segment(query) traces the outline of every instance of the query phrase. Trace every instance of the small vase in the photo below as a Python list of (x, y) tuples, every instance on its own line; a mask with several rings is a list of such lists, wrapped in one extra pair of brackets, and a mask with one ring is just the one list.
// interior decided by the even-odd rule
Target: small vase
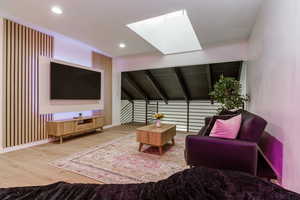
[(159, 128), (161, 127), (161, 122), (158, 118), (158, 120), (156, 120), (156, 127)]

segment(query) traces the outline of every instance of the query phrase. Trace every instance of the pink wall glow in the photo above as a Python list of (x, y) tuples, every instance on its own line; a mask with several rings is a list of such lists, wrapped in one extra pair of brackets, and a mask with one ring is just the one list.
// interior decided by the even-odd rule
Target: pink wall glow
[[(283, 167), (282, 171), (283, 177), (283, 186), (300, 193), (300, 158), (299, 154), (300, 150), (300, 141), (299, 124), (300, 109), (299, 105), (300, 93), (300, 22), (300, 0), (266, 0), (262, 2), (262, 6), (249, 41), (249, 60), (247, 70), (248, 93), (251, 99), (249, 103), (249, 110), (260, 115), (268, 121), (267, 131), (283, 143)], [(281, 155), (281, 149), (276, 147), (273, 151), (269, 152), (269, 156), (276, 158), (276, 154)], [(279, 165), (280, 160), (276, 160), (274, 164)]]
[(283, 144), (278, 139), (271, 135), (267, 133), (266, 132), (260, 141), (259, 145), (263, 151), (265, 155), (269, 160), (271, 162), (277, 173), (276, 173), (280, 178), (280, 180), (282, 176), (283, 164)]

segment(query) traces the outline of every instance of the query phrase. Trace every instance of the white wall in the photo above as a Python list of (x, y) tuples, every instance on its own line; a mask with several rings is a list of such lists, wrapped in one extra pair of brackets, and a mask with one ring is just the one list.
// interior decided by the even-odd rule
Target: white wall
[(194, 65), (212, 63), (226, 62), (233, 61), (247, 60), (247, 47), (248, 47), (246, 42), (240, 42), (238, 43), (234, 43), (217, 46), (203, 49), (202, 51), (197, 51), (188, 53), (167, 55), (165, 56), (161, 54), (157, 53), (143, 54), (131, 56), (118, 57), (113, 59), (113, 106), (113, 124), (120, 124), (121, 94), (121, 72), (126, 71), (159, 68), (182, 66)]
[(92, 67), (92, 50), (85, 45), (79, 42), (66, 37), (60, 36), (54, 36), (54, 59), (61, 60), (72, 63), (84, 66), (91, 67)]
[(300, 92), (300, 14), (300, 0), (264, 0), (263, 4), (249, 41), (249, 61), (247, 70), (248, 91), (251, 97), (249, 105), (250, 111), (254, 112), (264, 117), (268, 122), (267, 130), (273, 135), (283, 142), (284, 147), (283, 158), (283, 183), (286, 187), (295, 191), (300, 192), (300, 184), (299, 180), (300, 176), (300, 143), (299, 122), (300, 110), (299, 106)]
[(243, 95), (247, 95), (247, 62), (243, 62), (243, 63), (241, 71), (240, 79), (241, 87), (241, 94)]
[(112, 117), (112, 125), (117, 125), (121, 124), (120, 120), (121, 106), (121, 70), (120, 72), (118, 66), (114, 64), (114, 59), (113, 59), (112, 78)]
[(188, 53), (165, 55), (159, 53), (141, 54), (130, 56), (118, 57), (114, 59), (114, 66), (120, 71), (125, 71), (138, 70), (152, 68), (159, 68), (179, 66), (183, 66), (203, 64), (212, 63), (227, 62), (232, 61), (247, 60), (247, 42), (241, 42), (235, 43), (221, 45), (208, 48), (205, 48), (201, 51), (197, 51)]
[(3, 36), (4, 32), (3, 30), (4, 26), (3, 22), (3, 18), (0, 17), (0, 153), (3, 149), (3, 140), (5, 128), (4, 126), (5, 114), (5, 98), (4, 94), (5, 88), (4, 74), (4, 70), (3, 49)]

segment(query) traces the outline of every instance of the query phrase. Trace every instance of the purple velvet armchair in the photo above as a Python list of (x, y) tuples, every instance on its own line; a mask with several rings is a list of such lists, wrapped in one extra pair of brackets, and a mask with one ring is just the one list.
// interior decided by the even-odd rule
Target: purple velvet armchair
[[(259, 148), (258, 144), (266, 126), (267, 122), (262, 118), (247, 111), (242, 110), (238, 112), (242, 114), (242, 122), (237, 139), (225, 139), (208, 136), (213, 126), (216, 119), (229, 119), (233, 115), (220, 115), (205, 119), (205, 126), (200, 130), (199, 135), (191, 135), (187, 136), (186, 140), (185, 157), (188, 166), (203, 166), (211, 168), (224, 169), (240, 171), (256, 175), (258, 174), (258, 163), (260, 155), (258, 149)], [(268, 178), (274, 178), (273, 176)]]

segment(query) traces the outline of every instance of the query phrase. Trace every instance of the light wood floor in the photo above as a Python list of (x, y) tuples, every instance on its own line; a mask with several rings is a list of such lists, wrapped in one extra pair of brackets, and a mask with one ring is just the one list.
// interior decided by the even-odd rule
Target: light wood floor
[(92, 179), (61, 169), (53, 167), (48, 164), (49, 162), (69, 155), (108, 141), (118, 138), (131, 133), (134, 133), (138, 125), (124, 125), (104, 130), (102, 133), (96, 133), (83, 136), (78, 136), (67, 139), (66, 138), (63, 144), (53, 143), (46, 144), (4, 154), (0, 154), (0, 187), (10, 187), (23, 186), (42, 185), (49, 184), (60, 181), (63, 181), (71, 183), (100, 183)]

